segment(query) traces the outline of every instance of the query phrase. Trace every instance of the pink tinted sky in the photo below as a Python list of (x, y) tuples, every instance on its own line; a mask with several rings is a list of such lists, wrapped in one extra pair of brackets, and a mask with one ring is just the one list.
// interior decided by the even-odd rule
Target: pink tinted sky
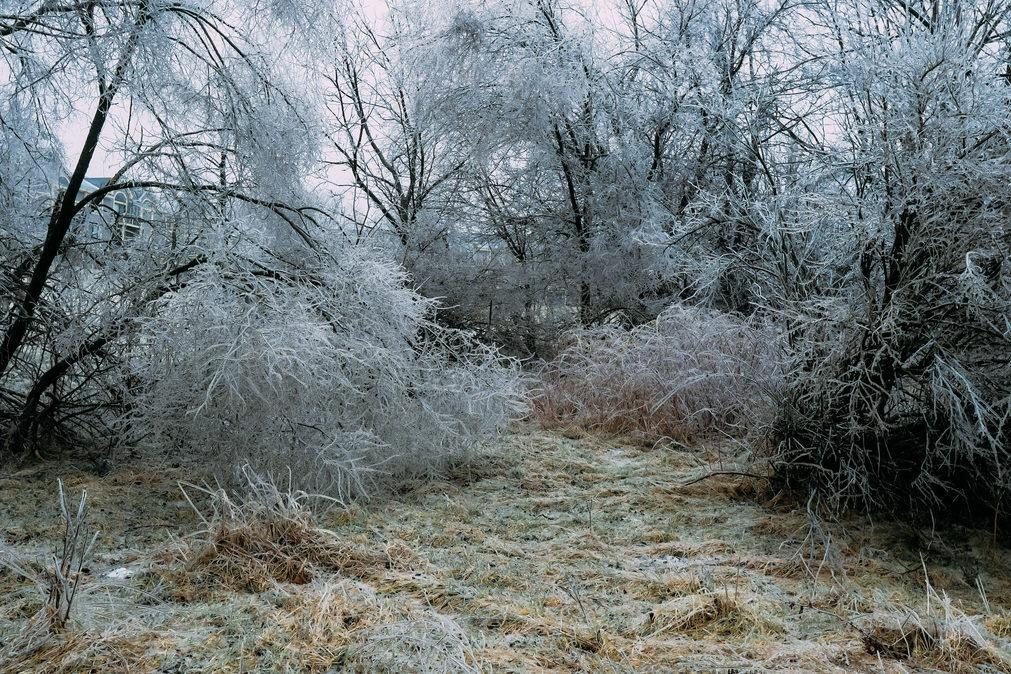
[[(93, 110), (93, 99), (85, 97), (83, 104), (57, 126), (57, 133), (64, 144), (68, 161), (73, 162), (80, 154)], [(121, 136), (117, 131), (116, 121), (124, 118), (126, 114), (122, 105), (115, 107), (112, 116), (90, 166), (88, 176), (111, 176), (122, 164), (122, 154), (113, 149), (114, 139)], [(593, 15), (599, 25), (608, 26), (619, 20), (618, 7), (620, 3), (613, 0), (573, 0), (570, 5), (578, 7), (583, 11)], [(388, 13), (390, 4), (397, 0), (353, 0), (347, 4), (352, 11), (359, 11), (372, 22), (381, 22)], [(466, 4), (468, 0), (458, 0), (461, 5)]]

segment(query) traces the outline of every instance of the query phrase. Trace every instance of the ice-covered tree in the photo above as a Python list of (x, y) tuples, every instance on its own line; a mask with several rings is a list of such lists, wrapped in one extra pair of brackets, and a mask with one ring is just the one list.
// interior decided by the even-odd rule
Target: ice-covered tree
[[(128, 2), (17, 2), (0, 14), (4, 136), (12, 160), (3, 167), (3, 182), (20, 204), (31, 203), (31, 214), (5, 225), (4, 237), (14, 272), (5, 277), (8, 298), (0, 343), (0, 380), (5, 388), (6, 450), (16, 453), (31, 445), (38, 430), (56, 431), (94, 419), (93, 411), (115, 401), (86, 383), (113, 366), (124, 343), (120, 337), (135, 310), (153, 296), (166, 292), (203, 256), (192, 244), (217, 237), (228, 239), (232, 209), (263, 211), (288, 227), (283, 234), (309, 242), (313, 216), (300, 198), (298, 176), (311, 149), (305, 139), (312, 136), (296, 105), (274, 84), (267, 58), (251, 40), (241, 38), (232, 23), (242, 19), (240, 6), (140, 0)], [(159, 201), (157, 220), (141, 223), (148, 213), (136, 212), (132, 226), (151, 234), (126, 245), (113, 235), (125, 213), (114, 208), (117, 197), (139, 189)], [(68, 111), (86, 115), (84, 139), (64, 161), (56, 133)], [(119, 160), (108, 179), (85, 188), (100, 144)], [(265, 26), (269, 17), (261, 16), (256, 25)]]
[[(0, 218), (0, 252), (10, 264), (0, 286), (5, 308), (0, 356), (2, 458), (17, 458), (48, 443), (100, 441), (194, 456), (224, 477), (241, 462), (277, 476), (289, 468), (296, 483), (343, 497), (360, 492), (375, 476), (424, 474), (467, 452), (505, 424), (522, 402), (516, 374), (497, 354), (431, 322), (432, 305), (408, 289), (404, 276), (373, 247), (356, 245), (339, 223), (340, 208), (313, 192), (325, 175), (320, 109), (303, 80), (283, 76), (292, 70), (292, 54), (317, 54), (318, 25), (332, 16), (320, 6), (298, 2), (98, 2), (25, 2), (6, 5), (0, 17), (2, 146), (11, 160), (0, 168), (0, 198), (10, 206)], [(55, 125), (69, 109), (90, 114), (84, 144), (64, 161)], [(89, 182), (100, 144), (116, 163), (109, 177)], [(147, 207), (135, 212), (116, 207), (120, 197), (144, 198)]]
[(1006, 27), (1003, 3), (937, 2), (892, 3), (875, 0), (850, 4), (824, 3), (808, 15), (818, 34), (811, 51), (821, 55), (823, 83), (834, 91), (829, 112), (837, 130), (819, 169), (837, 185), (823, 184), (818, 264), (821, 280), (811, 293), (783, 305), (793, 356), (792, 389), (780, 419), (778, 456), (784, 476), (815, 489), (826, 505), (926, 509), (938, 513), (970, 508), (977, 516), (1000, 517), (1008, 485), (1011, 373), (1006, 356), (1011, 346), (1011, 278), (1008, 274), (1009, 130)]

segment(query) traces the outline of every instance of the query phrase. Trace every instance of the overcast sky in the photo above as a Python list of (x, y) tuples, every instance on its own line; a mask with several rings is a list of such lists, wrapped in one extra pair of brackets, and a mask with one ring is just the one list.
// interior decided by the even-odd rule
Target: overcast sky
[[(111, 120), (104, 133), (99, 147), (94, 156), (88, 176), (110, 176), (121, 166), (122, 158), (111, 145), (122, 136), (115, 122), (124, 118), (126, 109), (122, 102), (115, 107)], [(82, 148), (88, 125), (93, 114), (95, 97), (81, 97), (82, 106), (58, 126), (57, 131), (65, 146), (68, 161), (72, 163), (79, 155)], [(582, 10), (593, 16), (596, 24), (605, 28), (611, 27), (620, 20), (617, 10), (619, 3), (614, 0), (573, 0), (569, 6), (582, 6)], [(352, 9), (360, 11), (372, 22), (381, 22), (388, 11), (388, 0), (356, 0)]]

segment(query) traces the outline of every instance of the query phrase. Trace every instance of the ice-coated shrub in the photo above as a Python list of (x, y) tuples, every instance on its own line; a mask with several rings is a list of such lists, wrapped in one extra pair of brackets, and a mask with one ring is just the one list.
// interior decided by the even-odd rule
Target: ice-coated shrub
[(723, 313), (675, 304), (664, 311), (656, 320), (629, 331), (612, 325), (570, 332), (566, 348), (542, 371), (542, 389), (534, 404), (539, 419), (550, 425), (573, 425), (620, 433), (629, 433), (649, 439), (669, 438), (686, 443), (714, 434), (745, 435), (770, 423), (781, 384), (776, 334), (767, 326)]
[[(821, 270), (832, 270), (830, 282), (814, 283), (817, 293), (782, 307), (791, 338), (787, 396), (776, 424), (774, 461), (782, 480), (833, 513), (850, 508), (891, 511), (936, 520), (953, 516), (992, 528), (1007, 518), (1011, 451), (1011, 276), (1008, 216), (1011, 211), (1011, 136), (1007, 82), (989, 74), (1005, 61), (990, 52), (972, 24), (961, 17), (966, 5), (956, 2), (939, 5), (930, 25), (900, 13), (869, 34), (855, 28), (840, 34), (837, 72), (850, 104), (845, 119), (856, 168), (853, 183), (867, 186), (841, 193), (828, 223)], [(876, 6), (854, 5), (873, 17)]]
[(366, 493), (376, 484), (435, 473), (451, 461), (467, 457), (480, 443), (493, 437), (523, 406), (523, 389), (517, 368), (492, 350), (431, 323), (432, 304), (405, 287), (403, 275), (364, 250), (351, 249), (321, 263), (275, 272), (252, 266), (207, 263), (196, 270), (182, 288), (155, 301), (139, 324), (137, 344), (132, 360), (131, 412), (124, 421), (133, 442), (192, 455), (224, 476), (246, 462), (257, 473), (286, 479), (289, 467), (296, 487), (342, 499)]
[[(820, 506), (834, 514), (847, 509), (903, 511), (939, 517), (960, 514), (991, 522), (1006, 517), (1005, 499), (1011, 484), (1006, 472), (1011, 459), (1011, 374), (1007, 354), (1011, 352), (1011, 304), (1006, 270), (966, 232), (943, 248), (934, 243), (949, 235), (947, 221), (941, 215), (926, 217), (895, 265), (894, 284), (882, 292), (855, 293), (832, 301), (811, 302), (790, 319), (799, 338), (789, 357), (787, 393), (774, 426), (772, 460), (785, 485), (814, 493)], [(992, 266), (989, 284), (977, 261), (981, 258)], [(933, 261), (927, 266), (917, 262), (929, 254)]]

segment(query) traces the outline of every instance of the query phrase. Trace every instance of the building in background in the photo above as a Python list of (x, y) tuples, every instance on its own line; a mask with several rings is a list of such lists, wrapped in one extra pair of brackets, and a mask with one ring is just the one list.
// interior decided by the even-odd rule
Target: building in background
[[(127, 188), (113, 191), (98, 203), (92, 205), (78, 232), (78, 236), (85, 236), (97, 241), (106, 240), (118, 243), (124, 243), (140, 237), (150, 236), (152, 224), (156, 212), (155, 205), (155, 194), (150, 190), (139, 188)], [(109, 184), (110, 177), (87, 177), (82, 185), (78, 200)], [(65, 188), (69, 182), (66, 174), (61, 174), (56, 184), (56, 192)]]

